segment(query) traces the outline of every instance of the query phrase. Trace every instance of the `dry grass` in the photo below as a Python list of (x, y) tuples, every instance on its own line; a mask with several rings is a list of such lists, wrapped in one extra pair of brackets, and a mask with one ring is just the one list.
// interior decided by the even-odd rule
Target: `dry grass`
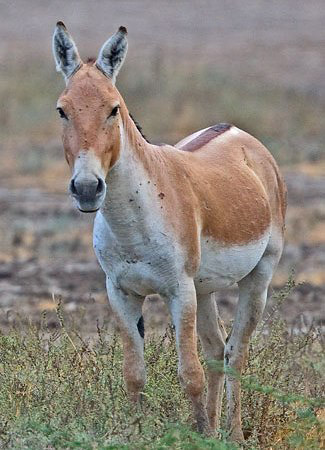
[[(60, 327), (54, 331), (48, 328), (45, 315), (39, 327), (31, 325), (23, 330), (19, 325), (8, 334), (0, 336), (0, 437), (2, 446), (12, 449), (74, 448), (93, 449), (168, 449), (226, 449), (235, 448), (227, 440), (227, 432), (221, 429), (222, 440), (205, 439), (191, 430), (190, 407), (177, 381), (177, 359), (173, 332), (170, 328), (161, 339), (151, 337), (146, 342), (146, 357), (148, 372), (148, 382), (144, 391), (141, 411), (134, 411), (128, 404), (121, 374), (122, 352), (119, 340), (115, 338), (104, 328), (97, 326), (97, 337), (91, 342), (85, 341), (59, 305), (57, 311)], [(316, 329), (295, 335), (289, 335), (285, 323), (278, 317), (278, 308), (293, 286), (291, 282), (278, 296), (276, 307), (260, 328), (252, 343), (250, 350), (250, 361), (242, 380), (244, 389), (243, 418), (247, 442), (244, 448), (289, 448), (312, 449), (320, 448), (324, 439), (324, 363), (321, 358), (324, 347), (324, 342)]]

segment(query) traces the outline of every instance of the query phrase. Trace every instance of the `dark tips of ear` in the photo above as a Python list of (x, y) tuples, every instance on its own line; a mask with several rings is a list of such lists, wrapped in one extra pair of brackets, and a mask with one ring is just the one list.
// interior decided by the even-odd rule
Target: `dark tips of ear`
[(66, 29), (66, 27), (64, 23), (62, 21), (58, 21), (56, 25), (59, 27), (61, 27), (65, 29)]
[(118, 31), (126, 35), (127, 34), (127, 30), (126, 27), (122, 26), (120, 26)]

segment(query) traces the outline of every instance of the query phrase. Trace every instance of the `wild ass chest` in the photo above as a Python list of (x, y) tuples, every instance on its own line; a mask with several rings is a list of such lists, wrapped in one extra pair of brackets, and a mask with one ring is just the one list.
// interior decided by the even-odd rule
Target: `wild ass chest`
[(181, 252), (177, 250), (177, 246), (172, 242), (172, 238), (165, 233), (158, 219), (144, 222), (131, 220), (126, 223), (121, 223), (117, 226), (110, 223), (100, 211), (96, 217), (94, 227), (94, 249), (99, 262), (107, 276), (111, 279), (113, 283), (128, 292), (132, 292), (138, 295), (143, 296), (158, 292), (163, 295), (168, 296), (177, 285), (179, 276), (180, 268), (184, 265), (180, 260), (182, 256)]

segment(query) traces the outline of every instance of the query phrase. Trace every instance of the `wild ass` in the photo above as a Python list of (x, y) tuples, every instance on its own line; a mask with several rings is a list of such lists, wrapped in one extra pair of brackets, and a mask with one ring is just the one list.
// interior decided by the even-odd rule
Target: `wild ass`
[[(268, 288), (282, 252), (286, 197), (286, 189), (274, 159), (264, 146), (253, 137), (232, 125), (221, 124), (198, 131), (175, 145), (152, 145), (144, 139), (131, 117), (121, 95), (115, 86), (115, 81), (127, 52), (126, 28), (122, 27), (103, 45), (96, 62), (83, 63), (73, 40), (62, 22), (58, 22), (53, 37), (53, 50), (57, 68), (65, 76), (66, 88), (58, 100), (57, 108), (63, 122), (63, 144), (66, 158), (72, 173), (69, 190), (81, 212), (97, 212), (94, 225), (94, 247), (98, 260), (106, 275), (109, 302), (120, 326), (124, 351), (124, 376), (130, 401), (137, 403), (146, 379), (145, 373), (142, 304), (148, 294), (157, 293), (167, 302), (176, 331), (180, 381), (192, 403), (199, 432), (210, 433), (218, 427), (224, 384), (224, 374), (208, 368), (208, 393), (206, 402), (204, 395), (204, 372), (198, 358), (197, 345), (197, 331), (206, 359), (224, 361), (224, 366), (242, 373), (250, 338), (264, 310)], [(230, 438), (242, 442), (240, 380), (226, 370), (227, 412)], [(227, 339), (220, 323), (214, 293), (219, 289), (236, 284), (239, 288), (239, 300), (232, 330)]]

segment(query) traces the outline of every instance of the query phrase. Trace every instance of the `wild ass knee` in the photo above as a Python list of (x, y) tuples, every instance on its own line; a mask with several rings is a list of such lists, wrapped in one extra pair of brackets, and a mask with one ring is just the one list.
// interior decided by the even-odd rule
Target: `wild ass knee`
[(180, 382), (183, 388), (186, 393), (191, 399), (195, 399), (202, 395), (204, 390), (205, 382), (205, 378), (203, 369), (200, 363), (197, 358), (197, 362), (196, 360), (190, 361), (187, 367), (183, 367), (179, 369), (179, 376)]
[(212, 366), (207, 368), (208, 389), (207, 396), (207, 413), (211, 429), (214, 430), (219, 427), (219, 423), (221, 411), (224, 383), (224, 374), (222, 369), (222, 365), (224, 356), (224, 349), (225, 331), (222, 323), (219, 317), (216, 303), (214, 295), (209, 294), (205, 296), (201, 296), (198, 300), (197, 323), (198, 331), (204, 355), (207, 361), (216, 361), (220, 363), (220, 369)]
[(129, 400), (133, 403), (138, 403), (140, 399), (140, 395), (145, 385), (146, 379), (146, 373), (144, 367), (139, 367), (138, 365), (130, 366), (129, 359), (125, 358), (124, 363), (123, 373), (126, 387)]
[(143, 350), (143, 338), (139, 334), (135, 327), (130, 328), (132, 329), (121, 329), (121, 333), (123, 348), (124, 359), (123, 360), (123, 374), (128, 396), (131, 402), (136, 403), (140, 400), (140, 394), (144, 387), (146, 380), (146, 374)]
[(197, 311), (196, 304), (196, 295), (193, 281), (188, 284), (187, 289), (183, 287), (181, 294), (173, 299), (171, 305), (171, 311), (176, 331), (177, 348), (179, 357), (179, 369), (178, 371), (181, 384), (192, 403), (194, 416), (197, 424), (198, 431), (203, 433), (210, 434), (210, 429), (206, 409), (204, 394), (205, 378), (203, 369), (198, 358), (197, 345), (196, 316)]
[(123, 373), (127, 391), (129, 398), (132, 402), (138, 402), (140, 396), (140, 392), (142, 391), (146, 381), (146, 375), (144, 357), (144, 332), (142, 314), (142, 307), (143, 299), (131, 294), (127, 294), (121, 289), (115, 286), (107, 278), (107, 290), (110, 304), (115, 317), (119, 325), (122, 341), (124, 358)]
[(239, 289), (239, 299), (234, 324), (229, 338), (226, 344), (225, 351), (226, 384), (227, 398), (227, 426), (230, 433), (230, 438), (234, 441), (240, 442), (244, 440), (244, 436), (241, 421), (241, 384), (240, 379), (248, 353), (249, 343), (250, 338), (262, 316), (266, 301), (267, 295), (267, 288), (270, 281), (269, 271), (265, 270), (265, 265), (263, 259), (254, 270), (244, 279), (238, 283)]

